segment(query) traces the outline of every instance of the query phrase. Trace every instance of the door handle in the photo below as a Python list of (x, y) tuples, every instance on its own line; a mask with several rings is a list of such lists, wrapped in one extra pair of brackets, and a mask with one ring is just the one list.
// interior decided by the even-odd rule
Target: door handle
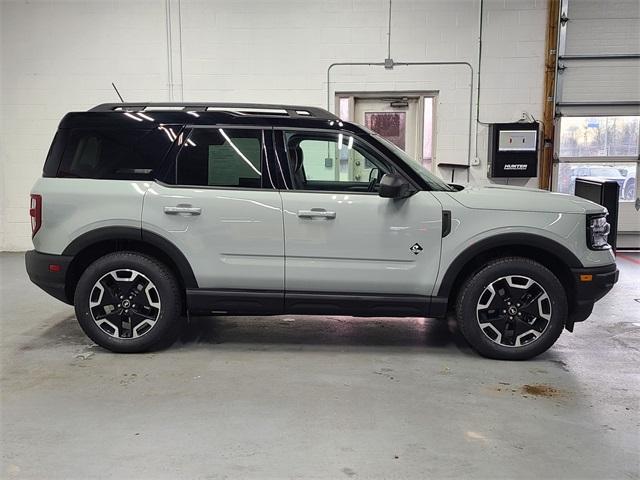
[(195, 207), (183, 205), (176, 206), (164, 206), (164, 214), (175, 215), (179, 214), (194, 215), (200, 215), (203, 210), (199, 207)]
[(310, 210), (298, 210), (297, 216), (301, 218), (317, 218), (336, 219), (336, 212), (332, 211), (326, 211), (325, 209), (317, 208), (313, 208)]

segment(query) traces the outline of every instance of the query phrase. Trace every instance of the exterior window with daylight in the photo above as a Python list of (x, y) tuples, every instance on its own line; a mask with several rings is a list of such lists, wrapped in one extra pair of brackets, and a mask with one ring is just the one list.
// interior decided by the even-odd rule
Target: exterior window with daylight
[(351, 99), (348, 97), (341, 97), (339, 100), (339, 116), (342, 120), (347, 121), (351, 121), (350, 109)]
[(433, 154), (433, 97), (425, 97), (424, 100), (423, 125), (423, 137), (422, 160), (422, 165), (429, 170), (432, 170)]
[(640, 116), (610, 116), (608, 117), (562, 117), (560, 121), (560, 137), (557, 191), (564, 193), (574, 193), (576, 178), (603, 178), (616, 181), (620, 187), (620, 201), (633, 201), (636, 197), (637, 161), (640, 142)]

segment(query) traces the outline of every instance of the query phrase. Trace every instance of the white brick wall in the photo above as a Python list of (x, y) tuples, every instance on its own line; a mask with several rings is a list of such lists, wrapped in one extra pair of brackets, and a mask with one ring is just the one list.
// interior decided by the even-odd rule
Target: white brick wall
[[(117, 100), (109, 84), (114, 80), (127, 100), (170, 100), (164, 0), (60, 1), (0, 1), (0, 186), (0, 250), (30, 249), (30, 229), (27, 214), (29, 189), (40, 171), (59, 118), (67, 111), (86, 109), (98, 103)], [(182, 64), (184, 84), (174, 86), (173, 95), (178, 100), (183, 88), (185, 100), (299, 103), (326, 106), (326, 71), (329, 63), (341, 61), (382, 61), (386, 55), (387, 0), (284, 0), (182, 1)], [(488, 122), (517, 120), (525, 109), (539, 119), (542, 115), (543, 58), (547, 4), (545, 0), (486, 0), (480, 120)], [(392, 57), (397, 61), (468, 61), (477, 68), (479, 0), (394, 0), (392, 22)], [(468, 74), (463, 67), (399, 67), (390, 72), (380, 68), (337, 68), (332, 75), (332, 90), (438, 90), (436, 155), (437, 161), (467, 162)], [(486, 129), (481, 126), (478, 147), (482, 165), (471, 169), (471, 182), (486, 183)], [(176, 50), (176, 0), (172, 0), (174, 84), (180, 81)]]

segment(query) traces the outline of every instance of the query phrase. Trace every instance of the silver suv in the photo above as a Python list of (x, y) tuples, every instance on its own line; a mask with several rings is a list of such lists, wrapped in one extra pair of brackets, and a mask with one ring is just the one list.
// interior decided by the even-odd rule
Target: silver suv
[(453, 310), (465, 339), (482, 355), (503, 359), (527, 359), (547, 350), (564, 330), (589, 317), (594, 303), (611, 289), (619, 276), (607, 238), (609, 228), (604, 207), (574, 196), (513, 187), (464, 188), (444, 183), (388, 141), (358, 125), (342, 121), (325, 110), (302, 106), (186, 103), (182, 104), (104, 104), (85, 112), (67, 114), (61, 122), (44, 165), (43, 175), (32, 188), (30, 211), (35, 249), (26, 254), (26, 267), (32, 281), (53, 296), (75, 307), (80, 326), (93, 341), (114, 352), (140, 352), (172, 343), (189, 315), (260, 315), (295, 314), (444, 317)]

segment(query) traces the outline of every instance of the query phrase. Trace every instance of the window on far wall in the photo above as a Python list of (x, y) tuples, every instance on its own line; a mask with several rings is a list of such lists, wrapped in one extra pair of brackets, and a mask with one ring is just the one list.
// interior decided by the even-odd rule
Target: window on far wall
[(433, 105), (434, 97), (424, 97), (423, 136), (423, 143), (422, 162), (423, 166), (430, 170), (432, 169), (433, 153)]
[(617, 117), (562, 117), (560, 132), (560, 157), (589, 157), (612, 156), (628, 156), (637, 157), (639, 145), (640, 116), (621, 116)]
[(594, 117), (562, 117), (560, 121), (560, 134), (559, 157), (557, 191), (564, 193), (574, 193), (576, 178), (602, 178), (615, 181), (619, 184), (621, 201), (631, 201), (636, 199), (637, 161), (640, 143), (640, 116), (598, 116)]

